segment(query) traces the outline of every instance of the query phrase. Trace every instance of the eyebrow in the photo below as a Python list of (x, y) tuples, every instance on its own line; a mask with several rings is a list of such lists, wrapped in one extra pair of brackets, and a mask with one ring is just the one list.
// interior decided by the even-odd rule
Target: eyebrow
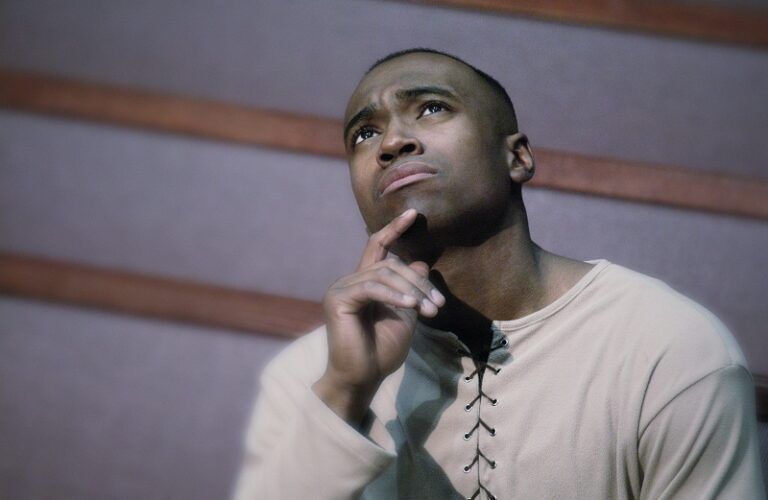
[(443, 96), (447, 98), (456, 99), (456, 95), (450, 90), (446, 88), (437, 86), (421, 86), (413, 88), (402, 89), (395, 92), (395, 96), (400, 100), (406, 100), (413, 99), (425, 94), (434, 94)]
[(362, 121), (369, 120), (376, 113), (377, 108), (374, 104), (369, 104), (356, 113), (348, 122), (345, 126), (344, 129), (343, 135), (345, 142), (351, 129), (357, 124)]
[[(457, 100), (456, 94), (447, 88), (436, 86), (420, 86), (417, 87), (402, 89), (395, 92), (395, 96), (398, 100), (403, 101), (412, 100), (426, 94), (433, 94), (442, 96), (450, 99)], [(369, 120), (374, 115), (378, 108), (374, 104), (369, 104), (356, 113), (347, 123), (344, 128), (343, 136), (346, 142), (349, 131), (357, 124), (362, 121)]]

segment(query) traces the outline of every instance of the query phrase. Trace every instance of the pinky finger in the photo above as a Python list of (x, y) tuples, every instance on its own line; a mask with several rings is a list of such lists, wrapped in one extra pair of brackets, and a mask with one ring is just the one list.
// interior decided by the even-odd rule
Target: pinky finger
[(418, 299), (412, 295), (401, 292), (391, 287), (375, 281), (364, 281), (351, 286), (350, 294), (347, 299), (359, 306), (372, 302), (380, 302), (390, 306), (404, 308), (415, 308), (418, 303)]

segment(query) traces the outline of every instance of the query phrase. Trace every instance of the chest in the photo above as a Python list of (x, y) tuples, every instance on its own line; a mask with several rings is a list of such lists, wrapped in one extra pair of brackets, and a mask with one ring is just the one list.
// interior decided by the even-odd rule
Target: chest
[(487, 367), (479, 367), (467, 356), (451, 366), (414, 362), (406, 364), (392, 396), (377, 413), (382, 416), (397, 453), (397, 461), (381, 478), (382, 485), (388, 482), (411, 495), (446, 498), (490, 498), (489, 493), (498, 498), (621, 498), (627, 496), (627, 474), (639, 474), (636, 465), (636, 421), (632, 398), (623, 387), (621, 365), (596, 359), (559, 359), (556, 353), (549, 359), (516, 358), (510, 353), (490, 357)]

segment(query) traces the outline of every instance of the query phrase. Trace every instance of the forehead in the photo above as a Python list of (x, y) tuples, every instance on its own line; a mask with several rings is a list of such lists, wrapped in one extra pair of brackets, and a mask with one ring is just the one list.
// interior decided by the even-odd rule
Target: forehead
[(376, 104), (388, 93), (392, 93), (399, 89), (427, 85), (436, 85), (449, 87), (455, 91), (459, 97), (469, 98), (472, 94), (471, 88), (477, 89), (479, 79), (472, 69), (463, 64), (448, 57), (437, 54), (423, 53), (413, 53), (395, 58), (380, 65), (364, 76), (350, 98), (345, 113), (345, 119), (357, 110), (371, 103)]

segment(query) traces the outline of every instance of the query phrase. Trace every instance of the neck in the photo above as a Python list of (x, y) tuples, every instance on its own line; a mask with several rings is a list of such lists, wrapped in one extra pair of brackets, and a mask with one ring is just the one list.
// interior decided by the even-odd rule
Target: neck
[(446, 297), (447, 301), (436, 318), (422, 320), (432, 327), (453, 332), (477, 354), (487, 352), (491, 337), (490, 324), (492, 320), (505, 320), (518, 318), (531, 313), (541, 307), (546, 295), (544, 281), (542, 260), (546, 253), (531, 240), (524, 208), (515, 205), (491, 228), (486, 228), (484, 235), (463, 236), (459, 244), (442, 244), (427, 251), (407, 252), (412, 255), (428, 255), (427, 261), (431, 266), (430, 278)]
[(508, 225), (478, 246), (470, 247), (449, 247), (444, 249), (432, 266), (432, 275), (440, 282), (439, 287), (453, 298), (487, 318), (505, 320), (518, 318), (536, 310), (543, 293), (543, 279), (540, 259), (541, 249), (530, 240), (526, 221), (522, 220)]

